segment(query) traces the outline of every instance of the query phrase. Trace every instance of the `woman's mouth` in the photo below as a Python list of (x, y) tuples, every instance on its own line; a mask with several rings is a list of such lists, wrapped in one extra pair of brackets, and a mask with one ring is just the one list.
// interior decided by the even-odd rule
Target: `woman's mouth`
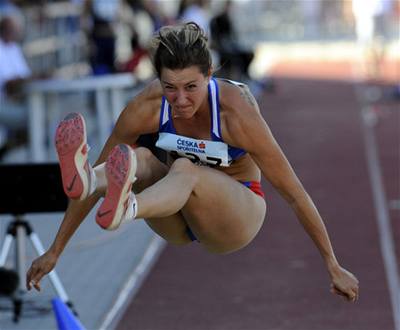
[(189, 105), (188, 107), (183, 107), (175, 108), (173, 112), (173, 118), (184, 118), (192, 115), (192, 109)]
[(187, 113), (191, 111), (191, 106), (186, 106), (184, 107), (175, 107), (174, 111), (176, 115), (177, 114), (183, 114)]

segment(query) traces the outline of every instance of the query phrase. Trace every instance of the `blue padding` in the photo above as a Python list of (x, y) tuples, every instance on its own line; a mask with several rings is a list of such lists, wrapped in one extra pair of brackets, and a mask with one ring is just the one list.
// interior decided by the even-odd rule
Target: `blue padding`
[(69, 308), (62, 300), (58, 298), (54, 298), (52, 301), (53, 309), (57, 321), (58, 329), (59, 330), (85, 330), (84, 326), (83, 326), (80, 322), (73, 314)]

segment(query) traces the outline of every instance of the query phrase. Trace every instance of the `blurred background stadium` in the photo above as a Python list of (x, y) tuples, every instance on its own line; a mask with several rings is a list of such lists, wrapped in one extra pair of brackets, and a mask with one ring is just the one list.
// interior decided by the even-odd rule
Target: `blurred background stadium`
[[(84, 0), (56, 1), (0, 0), (1, 39), (0, 50), (0, 164), (55, 163), (56, 158), (52, 139), (58, 122), (70, 111), (82, 112), (87, 119), (91, 161), (95, 160), (120, 112), (145, 83), (155, 78), (148, 55), (152, 33), (164, 25), (193, 20), (203, 27), (208, 34), (213, 53), (215, 75), (247, 82), (260, 104), (261, 108), (278, 111), (297, 106), (299, 89), (308, 94), (310, 107), (317, 102), (318, 88), (322, 81), (339, 82), (354, 91), (354, 102), (342, 106), (361, 108), (378, 139), (381, 150), (388, 150), (381, 162), (389, 168), (383, 180), (389, 182), (387, 203), (391, 219), (398, 218), (393, 228), (395, 238), (400, 235), (398, 223), (399, 195), (399, 119), (398, 112), (400, 96), (400, 43), (399, 36), (400, 0), (231, 0)], [(60, 277), (84, 324), (88, 329), (115, 328), (165, 245), (163, 241), (152, 233), (143, 222), (110, 234), (95, 228), (92, 214), (73, 239), (57, 267)], [(0, 294), (0, 329), (55, 329), (56, 325), (49, 300), (56, 294), (47, 283), (42, 294), (22, 293), (24, 305), (19, 323), (12, 323), (13, 305), (9, 296)], [(62, 213), (26, 214), (46, 246), (51, 243), (62, 217)], [(374, 323), (381, 329), (400, 329), (399, 316), (390, 322), (386, 313), (384, 323)], [(335, 85), (328, 85), (331, 94), (325, 94), (318, 106), (337, 101)], [(4, 240), (10, 215), (0, 215), (0, 245)], [(278, 136), (285, 122), (276, 112), (270, 119)], [(3, 266), (9, 269), (15, 267), (14, 254), (11, 250)], [(139, 322), (137, 329), (179, 329), (152, 325)], [(312, 329), (307, 326), (300, 328), (282, 321), (275, 329)], [(398, 278), (393, 285), (399, 297), (392, 304), (394, 314), (400, 304)], [(36, 253), (27, 245), (27, 266)], [(22, 52), (13, 53), (6, 47), (11, 43)], [(339, 329), (331, 324), (317, 329)], [(212, 329), (208, 326), (200, 324), (199, 329)], [(318, 81), (316, 85), (307, 85), (307, 81)], [(362, 329), (343, 325), (342, 329)], [(288, 141), (287, 150), (294, 148)], [(374, 131), (379, 122), (380, 131)]]

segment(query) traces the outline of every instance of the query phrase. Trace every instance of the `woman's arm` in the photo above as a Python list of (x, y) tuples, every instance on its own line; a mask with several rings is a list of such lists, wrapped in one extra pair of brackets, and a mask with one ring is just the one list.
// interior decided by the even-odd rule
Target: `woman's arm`
[(317, 247), (323, 258), (332, 280), (332, 292), (343, 295), (353, 302), (358, 296), (358, 281), (352, 274), (341, 268), (336, 258), (324, 223), (315, 205), (298, 178), (272, 134), (268, 126), (259, 112), (257, 104), (249, 91), (244, 89), (241, 96), (233, 103), (238, 110), (232, 110), (233, 118), (227, 126), (230, 137), (236, 145), (248, 151), (261, 170), (264, 176), (277, 190), (293, 209), (300, 222)]
[[(30, 268), (27, 273), (26, 284), (28, 290), (30, 290), (32, 285), (38, 290), (40, 290), (40, 279), (53, 269), (59, 257), (62, 253), (68, 242), (87, 215), (97, 202), (102, 194), (97, 191), (83, 201), (74, 200), (70, 200), (62, 222), (55, 238), (49, 249), (45, 254), (34, 260)], [(153, 109), (153, 98), (149, 99), (148, 91), (146, 90), (134, 99), (122, 112), (98, 159), (94, 165), (98, 165), (104, 162), (112, 148), (119, 143), (134, 144), (138, 138), (140, 134), (149, 133), (154, 125), (158, 124)], [(139, 125), (144, 122), (146, 125)]]

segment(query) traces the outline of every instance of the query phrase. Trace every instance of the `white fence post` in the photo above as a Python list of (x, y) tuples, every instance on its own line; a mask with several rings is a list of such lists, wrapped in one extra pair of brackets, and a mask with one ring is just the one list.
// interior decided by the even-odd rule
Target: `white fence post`
[[(101, 145), (106, 141), (112, 126), (125, 104), (123, 89), (132, 88), (136, 85), (136, 81), (132, 74), (127, 73), (125, 74), (119, 74), (99, 76), (93, 76), (70, 80), (63, 80), (57, 79), (33, 82), (27, 85), (29, 113), (28, 133), (31, 158), (34, 162), (41, 162), (46, 161), (49, 154), (46, 149), (46, 118), (57, 118), (57, 113), (60, 111), (56, 104), (61, 101), (62, 94), (74, 92), (78, 93), (85, 92), (89, 93), (94, 91), (96, 104), (95, 112), (98, 125), (98, 144)], [(51, 95), (49, 103), (53, 106), (45, 107), (45, 99)], [(48, 141), (50, 146), (53, 141)]]
[(42, 93), (38, 92), (34, 92), (28, 96), (28, 133), (30, 149), (30, 155), (33, 162), (43, 162), (45, 159), (45, 151), (43, 147), (45, 140), (45, 116), (44, 97)]
[(109, 128), (111, 124), (111, 119), (108, 115), (107, 111), (109, 107), (108, 103), (107, 90), (103, 89), (98, 89), (95, 93), (96, 107), (97, 113), (98, 133), (99, 143), (103, 145), (106, 141), (109, 134)]
[(114, 88), (112, 89), (111, 90), (111, 101), (112, 117), (113, 123), (115, 123), (124, 107), (125, 106), (123, 98), (122, 91), (119, 89)]

